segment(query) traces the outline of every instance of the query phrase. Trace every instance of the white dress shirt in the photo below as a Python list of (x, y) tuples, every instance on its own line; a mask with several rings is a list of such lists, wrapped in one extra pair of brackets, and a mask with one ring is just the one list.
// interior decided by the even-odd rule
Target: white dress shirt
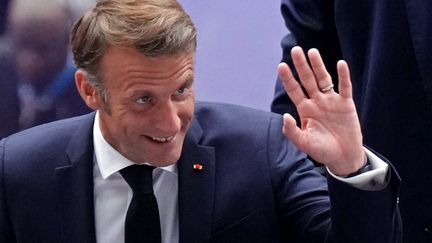
[[(99, 113), (96, 113), (93, 130), (94, 150), (94, 168), (93, 172), (94, 180), (94, 196), (95, 210), (96, 240), (100, 243), (119, 243), (124, 242), (124, 229), (127, 210), (132, 197), (132, 191), (119, 172), (122, 169), (134, 163), (123, 156), (110, 145), (103, 137), (99, 125)], [(156, 168), (153, 172), (153, 185), (155, 194), (158, 204), (161, 226), (162, 243), (175, 243), (179, 241), (178, 190), (178, 177), (176, 164), (169, 166)], [(336, 176), (329, 172), (335, 178), (358, 188), (366, 190), (379, 190), (385, 183), (385, 179), (388, 169), (388, 165), (383, 161), (365, 148), (367, 157), (372, 166), (372, 170), (351, 178), (344, 178)]]
[(327, 169), (330, 175), (331, 175), (337, 179), (359, 189), (371, 191), (375, 191), (380, 190), (386, 185), (386, 181), (385, 181), (388, 170), (388, 164), (386, 163), (373, 153), (364, 147), (366, 154), (368, 160), (371, 165), (371, 170), (356, 176), (347, 178), (341, 177), (334, 175), (331, 171)]
[[(132, 191), (119, 172), (122, 169), (134, 163), (127, 159), (114, 149), (102, 136), (99, 125), (99, 116), (97, 112), (95, 119), (93, 130), (94, 148), (94, 168), (93, 172), (94, 180), (94, 192), (96, 235), (97, 242), (102, 243), (119, 243), (124, 242), (124, 230), (126, 214), (128, 207), (132, 197)], [(179, 241), (178, 216), (178, 177), (176, 164), (171, 166), (156, 168), (153, 172), (153, 183), (154, 191), (158, 204), (160, 218), (161, 228), (162, 243), (174, 243)]]

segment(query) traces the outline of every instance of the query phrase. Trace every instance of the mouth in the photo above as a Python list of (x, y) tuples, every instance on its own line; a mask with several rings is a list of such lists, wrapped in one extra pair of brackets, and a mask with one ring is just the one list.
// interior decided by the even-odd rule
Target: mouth
[(167, 137), (161, 137), (145, 136), (147, 137), (153, 141), (153, 142), (160, 143), (167, 143), (171, 141), (175, 138), (175, 135)]

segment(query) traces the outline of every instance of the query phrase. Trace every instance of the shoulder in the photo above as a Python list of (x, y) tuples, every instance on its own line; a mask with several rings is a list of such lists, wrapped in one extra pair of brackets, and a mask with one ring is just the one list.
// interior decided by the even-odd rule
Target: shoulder
[(196, 103), (195, 117), (199, 121), (201, 125), (230, 125), (230, 127), (237, 127), (242, 128), (250, 126), (255, 126), (262, 123), (268, 123), (269, 121), (274, 119), (282, 121), (282, 116), (278, 114), (243, 106), (231, 104), (224, 103), (210, 102), (204, 102), (200, 101)]
[(283, 140), (282, 127), (283, 123), (282, 116), (278, 114), (237, 105), (221, 103), (207, 102), (196, 102), (195, 119), (202, 130), (203, 137), (206, 138), (206, 141), (215, 140), (231, 143), (234, 141), (236, 144), (241, 145), (243, 141), (250, 145), (255, 143), (256, 144), (264, 145), (271, 137), (277, 137)]
[(1, 156), (4, 161), (15, 160), (29, 160), (37, 158), (48, 158), (57, 151), (61, 151), (64, 153), (70, 140), (76, 133), (85, 129), (87, 130), (92, 128), (94, 117), (94, 112), (86, 115), (71, 118), (57, 121), (37, 126), (17, 133), (3, 139), (0, 143)]

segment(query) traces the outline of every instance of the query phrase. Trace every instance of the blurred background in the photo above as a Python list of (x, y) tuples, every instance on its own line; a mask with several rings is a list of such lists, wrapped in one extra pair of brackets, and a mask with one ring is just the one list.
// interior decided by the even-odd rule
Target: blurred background
[(212, 1), (180, 0), (186, 10), (190, 14), (196, 25), (198, 32), (198, 44), (196, 70), (196, 82), (195, 86), (198, 99), (203, 100), (217, 101), (240, 104), (268, 111), (273, 96), (277, 65), (281, 59), (281, 49), (279, 43), (286, 31), (279, 8), (280, 0), (244, 0), (236, 1), (226, 0)]

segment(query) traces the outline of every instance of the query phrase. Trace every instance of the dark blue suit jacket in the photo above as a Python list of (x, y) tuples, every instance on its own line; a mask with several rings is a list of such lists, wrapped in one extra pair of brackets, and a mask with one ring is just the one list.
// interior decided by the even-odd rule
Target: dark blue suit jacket
[(20, 106), (17, 90), (18, 78), (14, 70), (14, 67), (11, 61), (12, 57), (10, 50), (9, 44), (5, 39), (0, 37), (0, 138), (5, 137), (19, 131), (19, 120)]
[[(404, 237), (407, 242), (432, 242), (432, 182), (430, 156), (432, 149), (432, 17), (432, 1), (416, 0), (368, 0), (354, 1), (332, 0), (328, 1), (318, 0), (283, 0), (281, 10), (287, 26), (291, 32), (282, 40), (283, 54), (283, 61), (292, 63), (289, 54), (291, 48), (296, 45), (300, 45), (306, 50), (313, 47), (319, 49), (327, 66), (333, 77), (337, 77), (335, 68), (337, 60), (345, 59), (350, 66), (354, 98), (363, 130), (364, 142), (391, 160), (403, 179), (401, 190), (400, 206), (404, 225)], [(289, 100), (279, 82), (271, 110), (280, 113), (286, 112), (295, 113), (295, 108)]]
[[(400, 225), (396, 200), (399, 180), (393, 169), (389, 175), (389, 183), (380, 191), (361, 191), (329, 178), (328, 185), (326, 179), (314, 170), (311, 162), (282, 135), (282, 119), (279, 115), (223, 104), (197, 103), (194, 120), (187, 134), (181, 158), (178, 162), (179, 184), (179, 214), (180, 242), (323, 242), (324, 238), (331, 242), (391, 242), (400, 235)], [(92, 128), (95, 114), (87, 115), (48, 124), (24, 131), (0, 141), (0, 242), (95, 242), (95, 228), (93, 198), (93, 151)], [(198, 162), (204, 166), (202, 171), (193, 170), (193, 164)], [(332, 206), (330, 211), (330, 197)]]

